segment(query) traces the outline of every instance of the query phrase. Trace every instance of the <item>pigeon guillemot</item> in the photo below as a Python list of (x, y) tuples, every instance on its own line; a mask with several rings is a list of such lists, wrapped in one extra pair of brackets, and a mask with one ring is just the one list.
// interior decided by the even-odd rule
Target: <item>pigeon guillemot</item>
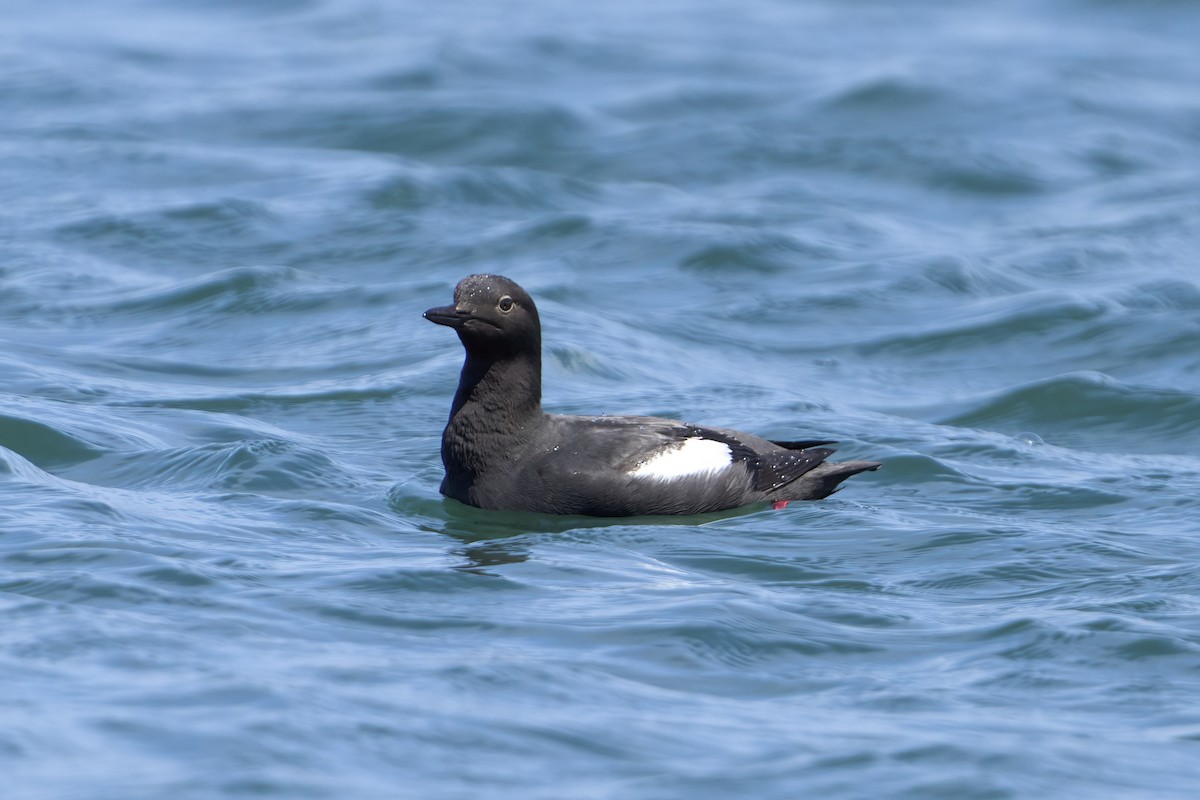
[(456, 286), (453, 305), (426, 310), (424, 318), (455, 329), (467, 353), (441, 446), (445, 475), (439, 491), (444, 495), (484, 509), (601, 516), (691, 514), (723, 510), (765, 501), (779, 508), (788, 501), (819, 499), (832, 494), (846, 477), (881, 466), (871, 461), (828, 463), (828, 441), (772, 441), (731, 430), (704, 427), (662, 418), (627, 416), (569, 416), (544, 414), (541, 404), (541, 334), (539, 316), (533, 300), (518, 284), (502, 276), (483, 274), (466, 277)]

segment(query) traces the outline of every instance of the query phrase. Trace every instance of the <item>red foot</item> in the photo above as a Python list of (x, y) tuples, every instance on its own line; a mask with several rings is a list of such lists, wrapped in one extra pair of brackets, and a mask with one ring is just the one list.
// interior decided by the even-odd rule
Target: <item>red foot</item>
[(785, 509), (787, 506), (789, 501), (783, 500), (773, 501), (772, 506), (773, 510), (778, 510)]

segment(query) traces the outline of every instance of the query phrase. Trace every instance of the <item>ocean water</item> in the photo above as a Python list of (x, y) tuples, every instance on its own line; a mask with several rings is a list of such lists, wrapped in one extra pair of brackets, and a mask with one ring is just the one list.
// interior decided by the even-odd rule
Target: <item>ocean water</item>
[[(0, 765), (5, 800), (820, 798), (1195, 798), (1200, 781), (1200, 13), (1191, 0), (1013, 0), (1000, 2), (772, 0), (637, 3), (121, 0), (5, 0), (0, 46)], [(438, 446), (462, 356), (454, 335), (421, 319), (465, 274), (507, 273), (538, 299), (546, 333), (546, 407), (558, 412), (659, 414), (784, 438), (838, 438), (842, 456), (886, 462), (827, 501), (690, 518), (609, 520), (486, 513), (441, 499)]]

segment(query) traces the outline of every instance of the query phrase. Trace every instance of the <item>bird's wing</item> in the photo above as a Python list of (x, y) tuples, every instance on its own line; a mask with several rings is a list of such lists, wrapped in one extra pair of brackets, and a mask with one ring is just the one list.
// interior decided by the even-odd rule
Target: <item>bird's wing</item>
[(833, 443), (828, 441), (800, 441), (778, 442), (765, 440), (752, 435), (730, 430), (692, 426), (684, 426), (689, 432), (707, 441), (721, 441), (730, 447), (733, 463), (744, 462), (751, 477), (753, 490), (763, 492), (771, 492), (795, 481), (822, 463), (835, 451), (818, 446)]
[(820, 464), (835, 451), (814, 446), (828, 442), (797, 442), (775, 443), (735, 431), (694, 425), (657, 417), (561, 417), (562, 423), (571, 426), (571, 440), (583, 445), (591, 457), (630, 477), (668, 481), (702, 474), (717, 475), (737, 467), (736, 473), (748, 476), (754, 491), (769, 492), (791, 483)]

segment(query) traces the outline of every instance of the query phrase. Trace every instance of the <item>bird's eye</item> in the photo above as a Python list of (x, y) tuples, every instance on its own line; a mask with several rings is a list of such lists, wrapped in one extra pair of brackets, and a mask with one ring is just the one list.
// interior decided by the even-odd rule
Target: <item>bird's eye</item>
[(515, 304), (513, 300), (510, 296), (506, 295), (500, 298), (497, 304), (498, 309), (503, 313), (507, 313), (511, 311)]

